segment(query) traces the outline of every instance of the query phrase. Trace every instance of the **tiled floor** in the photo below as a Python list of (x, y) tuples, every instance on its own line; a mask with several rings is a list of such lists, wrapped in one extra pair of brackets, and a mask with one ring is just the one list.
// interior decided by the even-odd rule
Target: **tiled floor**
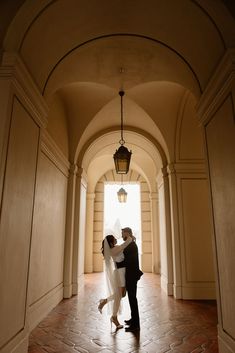
[[(122, 353), (161, 353), (165, 352), (184, 353), (188, 352), (198, 353), (203, 352), (217, 353), (217, 322), (216, 305), (214, 301), (187, 301), (175, 300), (161, 291), (159, 284), (159, 277), (152, 274), (144, 274), (138, 285), (138, 295), (141, 323), (141, 330), (139, 334), (134, 334), (121, 329), (117, 331), (113, 327), (111, 332), (109, 317), (104, 309), (102, 316), (97, 309), (97, 303), (104, 293), (104, 283), (103, 274), (91, 274), (85, 276), (85, 286), (78, 296), (62, 301), (33, 331), (30, 336), (29, 353), (55, 353), (79, 353), (96, 352), (109, 353), (113, 352)], [(123, 313), (120, 317), (121, 322), (129, 317), (129, 310), (127, 298), (123, 300)]]

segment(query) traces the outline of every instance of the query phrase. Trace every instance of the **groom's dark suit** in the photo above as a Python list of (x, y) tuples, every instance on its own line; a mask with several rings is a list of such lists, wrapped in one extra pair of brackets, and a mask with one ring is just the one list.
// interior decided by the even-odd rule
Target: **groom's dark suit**
[(129, 302), (131, 311), (131, 322), (130, 326), (133, 328), (137, 328), (137, 330), (140, 326), (139, 317), (138, 304), (136, 295), (137, 291), (137, 282), (140, 278), (143, 273), (140, 271), (139, 266), (138, 252), (138, 248), (135, 242), (136, 241), (132, 241), (124, 250), (125, 261), (126, 271), (126, 288), (128, 295)]

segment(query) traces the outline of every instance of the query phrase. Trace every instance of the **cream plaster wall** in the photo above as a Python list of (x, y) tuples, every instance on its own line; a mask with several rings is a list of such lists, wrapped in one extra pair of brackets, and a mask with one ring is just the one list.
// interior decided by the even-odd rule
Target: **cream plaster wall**
[(4, 178), (4, 186), (1, 205), (0, 244), (0, 313), (0, 348), (8, 343), (16, 337), (21, 331), (24, 332), (26, 323), (27, 313), (27, 295), (30, 247), (34, 193), (39, 132), (39, 128), (35, 123), (30, 115), (19, 100), (15, 97), (13, 102), (7, 154), (7, 161)]
[(3, 141), (1, 141), (1, 170), (3, 177), (1, 175), (1, 184), (3, 191), (1, 205), (0, 242), (0, 297), (1, 301), (0, 308), (0, 351), (4, 353), (14, 352), (21, 353), (27, 352), (28, 340), (28, 333), (63, 297), (64, 238), (65, 232), (65, 217), (67, 186), (68, 162), (59, 148), (45, 129), (46, 123), (47, 105), (37, 90), (21, 60), (17, 55), (9, 54), (4, 57), (6, 61), (1, 70), (1, 85), (4, 89), (4, 95), (0, 95), (0, 100), (7, 96), (1, 112), (3, 120)]
[[(63, 275), (64, 253), (65, 222), (66, 208), (67, 177), (50, 159), (42, 150), (39, 155), (37, 173), (36, 192), (35, 197), (34, 214), (32, 234), (30, 266), (29, 287), (30, 325), (32, 327), (36, 325), (45, 314), (44, 309), (40, 313), (39, 309), (40, 305), (43, 309), (44, 302), (52, 295), (58, 295), (58, 302), (63, 298)], [(37, 310), (37, 315), (33, 312)], [(48, 311), (48, 307), (45, 309)]]
[(178, 173), (177, 178), (178, 201), (179, 217), (180, 245), (180, 252), (182, 275), (182, 299), (216, 299), (215, 288), (215, 280), (213, 263), (212, 244), (212, 227), (210, 215), (208, 184), (205, 174), (186, 173), (182, 174)]
[(219, 103), (214, 114), (205, 126), (206, 137), (206, 141), (208, 149), (209, 169), (211, 177), (212, 203), (213, 203), (214, 219), (215, 243), (217, 257), (216, 266), (218, 270), (218, 281), (219, 325), (219, 341), (221, 352), (235, 352), (235, 304), (234, 300), (235, 286), (235, 279), (234, 275), (235, 263), (235, 259), (234, 255), (235, 251), (235, 226), (234, 215), (235, 193), (234, 183), (235, 177), (235, 138), (234, 104), (235, 90), (235, 86), (233, 82), (233, 87)]
[(50, 108), (48, 114), (48, 121), (47, 130), (66, 158), (68, 158), (69, 154), (68, 132), (66, 108), (63, 102), (63, 100), (59, 93), (55, 93), (50, 100), (48, 104)]

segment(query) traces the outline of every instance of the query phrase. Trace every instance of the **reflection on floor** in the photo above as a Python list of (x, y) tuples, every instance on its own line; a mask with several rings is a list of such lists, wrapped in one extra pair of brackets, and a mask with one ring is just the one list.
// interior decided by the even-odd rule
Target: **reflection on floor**
[[(113, 327), (111, 332), (109, 317), (105, 310), (102, 315), (98, 312), (97, 307), (98, 300), (104, 296), (104, 279), (103, 274), (90, 274), (85, 276), (85, 285), (79, 295), (61, 302), (30, 334), (29, 353), (73, 353), (101, 352), (106, 353), (116, 352), (135, 353), (160, 353), (167, 352), (182, 353), (191, 352), (196, 353), (205, 352), (218, 353), (217, 338), (217, 317), (215, 301), (187, 301), (177, 300), (167, 296), (159, 287), (159, 277), (153, 274), (144, 274), (138, 285), (138, 295), (141, 323), (141, 329), (139, 334), (134, 334), (123, 329), (116, 331)], [(120, 316), (120, 322), (129, 318), (128, 300), (124, 297), (123, 304), (123, 312)]]

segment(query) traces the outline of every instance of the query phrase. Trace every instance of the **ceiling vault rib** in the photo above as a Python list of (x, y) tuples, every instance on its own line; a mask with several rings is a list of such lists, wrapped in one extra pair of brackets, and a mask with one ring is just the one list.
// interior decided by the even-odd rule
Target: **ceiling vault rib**
[(93, 38), (86, 41), (77, 45), (70, 50), (64, 55), (60, 58), (51, 70), (47, 78), (43, 87), (42, 94), (44, 95), (48, 83), (50, 79), (50, 78), (58, 65), (70, 54), (77, 49), (95, 41), (114, 37), (132, 37), (144, 39), (154, 42), (163, 46), (167, 48), (181, 58), (182, 60), (188, 67), (192, 73), (197, 83), (201, 94), (203, 92), (202, 87), (198, 77), (196, 73), (192, 67), (186, 59), (176, 50), (165, 43), (156, 39), (147, 36), (131, 33), (115, 33), (113, 34), (109, 34)]

